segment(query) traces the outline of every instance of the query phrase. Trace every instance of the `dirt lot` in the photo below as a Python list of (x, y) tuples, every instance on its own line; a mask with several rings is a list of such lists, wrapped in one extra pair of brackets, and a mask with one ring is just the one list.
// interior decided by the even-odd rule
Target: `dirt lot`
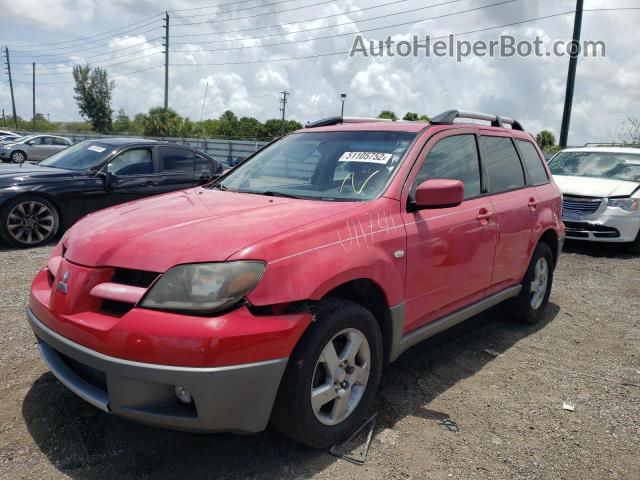
[[(556, 478), (638, 478), (640, 459), (640, 258), (627, 256), (619, 249), (568, 244), (557, 274), (548, 315), (539, 326), (525, 327), (511, 323), (499, 309), (490, 312), (445, 335), (412, 349), (386, 370), (377, 405), (377, 426), (366, 463), (362, 467), (339, 460), (323, 451), (313, 451), (297, 446), (272, 430), (249, 438), (232, 435), (195, 435), (166, 431), (132, 423), (105, 414), (84, 403), (60, 385), (39, 360), (24, 313), (30, 279), (45, 262), (49, 248), (24, 251), (0, 250), (0, 478), (71, 478), (75, 479), (130, 478), (320, 478), (324, 479)], [(457, 423), (460, 432), (451, 432), (438, 423), (447, 418)], [(564, 400), (576, 405), (574, 413), (562, 409)], [(497, 357), (485, 352), (486, 348), (502, 354)]]

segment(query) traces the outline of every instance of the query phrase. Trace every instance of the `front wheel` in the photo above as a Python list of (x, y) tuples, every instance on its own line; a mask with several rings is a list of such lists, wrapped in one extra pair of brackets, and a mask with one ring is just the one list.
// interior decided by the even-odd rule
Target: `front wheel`
[(322, 303), (316, 311), (315, 320), (294, 350), (283, 378), (272, 417), (272, 422), (277, 429), (294, 440), (307, 446), (318, 448), (331, 446), (348, 437), (362, 424), (373, 401), (380, 381), (383, 359), (383, 349), (382, 336), (376, 319), (367, 309), (353, 302), (335, 299)]
[(11, 162), (14, 163), (24, 163), (27, 159), (26, 154), (21, 151), (16, 151), (11, 153), (10, 158)]
[(541, 320), (545, 309), (548, 303), (553, 283), (554, 266), (553, 254), (548, 244), (544, 243), (539, 243), (534, 252), (522, 284), (522, 290), (519, 295), (509, 302), (509, 309), (511, 314), (518, 320), (524, 323), (531, 324), (535, 324)]
[(56, 234), (59, 228), (60, 220), (56, 207), (46, 199), (35, 196), (26, 196), (7, 201), (0, 211), (0, 236), (10, 245), (23, 248), (39, 246), (51, 240)]

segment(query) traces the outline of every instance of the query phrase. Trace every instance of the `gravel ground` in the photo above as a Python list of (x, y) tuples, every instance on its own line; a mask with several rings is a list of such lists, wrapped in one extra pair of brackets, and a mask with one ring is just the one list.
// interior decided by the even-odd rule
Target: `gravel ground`
[[(44, 262), (51, 247), (22, 251), (0, 249), (0, 436), (0, 478), (70, 478), (74, 479), (187, 478), (379, 479), (500, 478), (591, 479), (614, 478), (637, 479), (640, 466), (640, 258), (623, 254), (619, 248), (568, 244), (559, 267), (547, 317), (540, 325), (529, 327), (514, 324), (497, 308), (439, 337), (412, 349), (386, 369), (376, 408), (378, 414), (374, 438), (365, 464), (361, 466), (339, 460), (325, 452), (304, 449), (271, 430), (255, 436), (197, 435), (167, 431), (132, 423), (103, 413), (84, 403), (59, 384), (40, 362), (24, 314), (29, 282)], [(449, 431), (439, 423), (446, 418), (458, 424), (459, 432)], [(575, 405), (573, 413), (562, 409), (565, 400)], [(496, 357), (484, 349), (501, 354)]]

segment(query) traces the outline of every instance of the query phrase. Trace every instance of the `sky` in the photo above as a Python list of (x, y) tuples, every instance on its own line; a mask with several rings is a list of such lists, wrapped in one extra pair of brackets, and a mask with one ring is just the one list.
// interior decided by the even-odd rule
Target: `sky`
[[(36, 62), (36, 97), (38, 113), (50, 114), (51, 121), (81, 120), (73, 95), (72, 64), (85, 63), (105, 67), (116, 84), (113, 99), (113, 110), (123, 109), (131, 116), (164, 103), (164, 73), (162, 47), (164, 11), (170, 14), (170, 55), (169, 106), (190, 119), (215, 118), (228, 108), (240, 116), (251, 116), (263, 120), (280, 117), (279, 91), (289, 91), (286, 118), (305, 122), (340, 114), (341, 94), (346, 93), (345, 114), (349, 116), (376, 116), (382, 110), (391, 110), (401, 116), (408, 111), (431, 115), (451, 109), (497, 113), (518, 119), (532, 134), (547, 128), (559, 137), (569, 57), (486, 58), (470, 57), (458, 63), (455, 58), (396, 57), (369, 57), (322, 53), (349, 52), (359, 31), (365, 40), (410, 40), (415, 35), (437, 37), (488, 28), (492, 30), (462, 35), (456, 38), (471, 41), (496, 39), (502, 34), (532, 41), (539, 35), (548, 47), (551, 41), (572, 39), (573, 14), (508, 26), (503, 25), (574, 10), (576, 0), (514, 0), (495, 5), (498, 0), (111, 0), (0, 0), (0, 46), (9, 46), (18, 116), (32, 118), (31, 63)], [(607, 42), (606, 58), (580, 58), (569, 144), (608, 140), (629, 116), (640, 117), (640, 28), (640, 10), (584, 12), (582, 39)], [(585, 9), (639, 7), (637, 0), (585, 0)], [(10, 115), (11, 105), (8, 77), (4, 68), (0, 74), (0, 108)]]

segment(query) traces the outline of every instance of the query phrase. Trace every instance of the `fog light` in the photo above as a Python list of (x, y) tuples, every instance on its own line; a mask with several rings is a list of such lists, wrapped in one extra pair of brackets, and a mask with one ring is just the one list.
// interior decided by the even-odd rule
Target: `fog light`
[(177, 398), (181, 403), (186, 404), (191, 404), (192, 402), (192, 396), (190, 392), (188, 390), (181, 386), (175, 386), (174, 391)]

